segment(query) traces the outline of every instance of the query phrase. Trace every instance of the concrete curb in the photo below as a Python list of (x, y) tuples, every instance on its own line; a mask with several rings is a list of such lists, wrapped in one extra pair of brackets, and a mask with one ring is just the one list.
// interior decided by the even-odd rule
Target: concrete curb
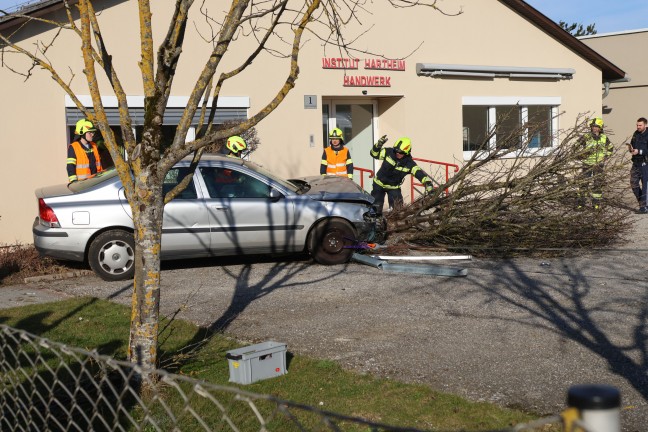
[(75, 271), (55, 274), (36, 276), (24, 278), (24, 283), (31, 283), (56, 280), (65, 279), (82, 276), (92, 275), (94, 273), (89, 270), (79, 270)]

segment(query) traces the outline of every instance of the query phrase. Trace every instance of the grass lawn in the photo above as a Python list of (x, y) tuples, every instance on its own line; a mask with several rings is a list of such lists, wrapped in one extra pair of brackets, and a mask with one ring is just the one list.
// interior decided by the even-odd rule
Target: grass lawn
[[(221, 385), (234, 386), (249, 392), (272, 395), (278, 398), (349, 416), (361, 417), (370, 421), (407, 428), (453, 431), (479, 431), (503, 429), (532, 420), (538, 416), (516, 410), (502, 408), (491, 404), (469, 402), (459, 397), (433, 391), (428, 386), (406, 384), (345, 371), (332, 361), (315, 359), (292, 354), (288, 345), (288, 373), (283, 376), (243, 386), (228, 383), (229, 373), (226, 351), (240, 347), (234, 340), (222, 334), (212, 333), (187, 322), (177, 320), (170, 322), (161, 322), (159, 354), (161, 367), (169, 372)], [(72, 300), (0, 310), (0, 323), (70, 346), (91, 350), (121, 360), (126, 360), (130, 313), (128, 308), (106, 301), (90, 298), (77, 298)], [(185, 403), (172, 392), (163, 392), (169, 406), (178, 405), (180, 410)], [(220, 414), (212, 406), (205, 408), (219, 420)], [(352, 425), (342, 430), (370, 430)], [(285, 430), (284, 426), (276, 426), (269, 430)], [(135, 407), (133, 417), (140, 415)], [(252, 416), (248, 406), (246, 415)]]

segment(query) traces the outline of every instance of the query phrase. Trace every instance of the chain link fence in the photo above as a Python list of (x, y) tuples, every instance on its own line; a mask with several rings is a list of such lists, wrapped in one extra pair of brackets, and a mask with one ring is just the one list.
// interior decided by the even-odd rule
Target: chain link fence
[[(257, 394), (230, 387), (212, 384), (159, 370), (152, 375), (146, 374), (136, 365), (77, 348), (70, 347), (0, 324), (0, 431), (257, 431), (364, 431), (368, 432), (389, 431), (419, 431), (415, 429), (387, 425), (325, 411), (266, 395)], [(554, 416), (501, 431), (562, 431), (560, 416)], [(152, 376), (155, 382), (145, 381)]]

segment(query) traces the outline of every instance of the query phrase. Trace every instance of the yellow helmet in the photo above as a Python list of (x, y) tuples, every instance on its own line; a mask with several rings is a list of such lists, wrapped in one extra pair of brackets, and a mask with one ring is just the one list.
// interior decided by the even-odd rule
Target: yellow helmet
[(589, 124), (590, 128), (592, 126), (597, 126), (602, 129), (603, 129), (604, 125), (602, 118), (596, 118), (592, 119)]
[(410, 139), (406, 137), (402, 137), (397, 140), (393, 147), (394, 151), (408, 155), (411, 153), (412, 146), (411, 141)]
[(95, 132), (96, 130), (92, 122), (91, 122), (85, 118), (80, 120), (76, 123), (75, 134), (78, 135), (83, 135), (87, 132)]
[(233, 154), (237, 154), (247, 148), (247, 145), (243, 138), (239, 136), (232, 136), (228, 138), (226, 146)]
[(335, 128), (331, 130), (329, 134), (329, 139), (338, 139), (342, 141), (344, 140), (342, 130), (338, 128)]

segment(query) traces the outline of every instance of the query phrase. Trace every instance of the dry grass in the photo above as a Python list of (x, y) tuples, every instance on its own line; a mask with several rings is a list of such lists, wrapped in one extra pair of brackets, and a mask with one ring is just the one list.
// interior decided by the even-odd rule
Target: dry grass
[(82, 263), (68, 262), (62, 262), (46, 257), (40, 257), (33, 245), (16, 244), (14, 245), (0, 245), (0, 285), (10, 285), (22, 283), (25, 278), (35, 276), (53, 274), (59, 274), (86, 267)]

